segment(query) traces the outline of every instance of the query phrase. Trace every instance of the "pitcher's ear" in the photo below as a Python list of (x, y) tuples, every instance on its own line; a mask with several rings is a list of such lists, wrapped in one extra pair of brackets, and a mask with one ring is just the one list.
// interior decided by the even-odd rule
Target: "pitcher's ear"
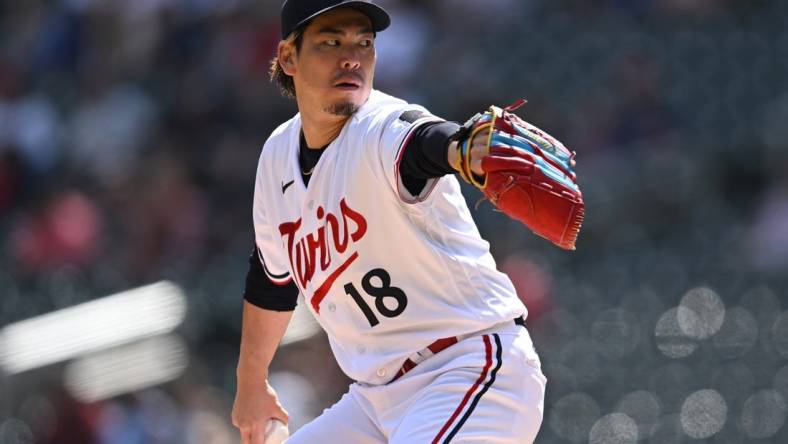
[(284, 73), (290, 76), (294, 75), (295, 69), (295, 50), (294, 45), (290, 42), (283, 41), (279, 43), (278, 50), (278, 57), (279, 63)]

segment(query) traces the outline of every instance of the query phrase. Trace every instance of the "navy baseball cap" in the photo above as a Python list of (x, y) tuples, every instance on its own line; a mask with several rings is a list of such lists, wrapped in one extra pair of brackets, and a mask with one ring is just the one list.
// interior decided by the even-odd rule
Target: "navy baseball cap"
[(281, 15), (282, 39), (286, 39), (288, 35), (299, 27), (321, 14), (337, 8), (346, 7), (350, 7), (358, 10), (368, 16), (372, 24), (373, 31), (378, 32), (386, 29), (390, 24), (390, 16), (383, 8), (369, 1), (359, 0), (350, 1), (344, 0), (286, 0), (282, 7)]

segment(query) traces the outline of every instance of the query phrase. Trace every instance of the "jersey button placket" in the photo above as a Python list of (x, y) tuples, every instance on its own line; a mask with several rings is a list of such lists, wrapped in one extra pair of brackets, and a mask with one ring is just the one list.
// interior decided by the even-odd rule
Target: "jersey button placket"
[(385, 377), (386, 373), (387, 373), (385, 369), (383, 368), (379, 368), (376, 373), (378, 377), (382, 378)]
[(336, 310), (336, 305), (333, 303), (329, 303), (328, 306), (328, 310), (331, 312), (335, 312)]

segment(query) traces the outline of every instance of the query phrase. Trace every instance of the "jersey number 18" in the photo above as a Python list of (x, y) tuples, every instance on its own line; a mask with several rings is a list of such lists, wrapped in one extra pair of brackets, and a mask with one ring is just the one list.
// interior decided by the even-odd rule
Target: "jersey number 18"
[[(400, 288), (391, 286), (391, 277), (385, 269), (377, 268), (370, 271), (364, 275), (361, 281), (361, 285), (364, 291), (375, 299), (375, 307), (380, 314), (386, 317), (391, 318), (398, 316), (404, 311), (407, 305), (407, 296)], [(352, 283), (347, 283), (344, 287), (346, 293), (352, 297), (363, 313), (372, 327), (380, 323), (375, 313)], [(377, 278), (380, 285), (373, 285), (373, 278)], [(393, 300), (394, 303), (386, 303), (386, 299)]]

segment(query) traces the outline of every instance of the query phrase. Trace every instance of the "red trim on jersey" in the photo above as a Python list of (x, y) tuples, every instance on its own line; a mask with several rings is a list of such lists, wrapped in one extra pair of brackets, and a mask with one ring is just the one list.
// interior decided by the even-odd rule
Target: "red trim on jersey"
[(320, 308), (320, 304), (327, 294), (336, 279), (348, 268), (350, 264), (358, 258), (358, 252), (354, 252), (348, 259), (333, 272), (328, 277), (313, 294), (313, 295), (310, 301), (313, 308), (314, 308), (315, 312), (319, 314)]
[(396, 160), (395, 161), (395, 172), (397, 180), (397, 187), (399, 193), (399, 167), (406, 148), (412, 139), (416, 129), (422, 125), (414, 125), (409, 131), (404, 141), (400, 145)]
[(489, 335), (483, 335), (483, 337), (485, 348), (485, 356), (486, 362), (481, 374), (477, 380), (467, 392), (459, 405), (440, 431), (437, 436), (433, 439), (432, 444), (437, 444), (442, 437), (463, 409), (472, 395), (483, 381), (486, 379), (488, 371), (492, 364), (491, 345)]
[(402, 158), (406, 149), (414, 135), (417, 129), (427, 123), (434, 122), (440, 122), (440, 120), (434, 118), (415, 124), (412, 126), (404, 141), (400, 145), (398, 154), (394, 164), (395, 170), (395, 184), (398, 197), (407, 203), (417, 203), (426, 199), (432, 192), (437, 184), (438, 178), (431, 179), (432, 181), (429, 188), (425, 194), (423, 189), (424, 197), (420, 199), (419, 196), (412, 196), (412, 199), (402, 199), (402, 195), (400, 189), (400, 183), (401, 179), (399, 171)]

